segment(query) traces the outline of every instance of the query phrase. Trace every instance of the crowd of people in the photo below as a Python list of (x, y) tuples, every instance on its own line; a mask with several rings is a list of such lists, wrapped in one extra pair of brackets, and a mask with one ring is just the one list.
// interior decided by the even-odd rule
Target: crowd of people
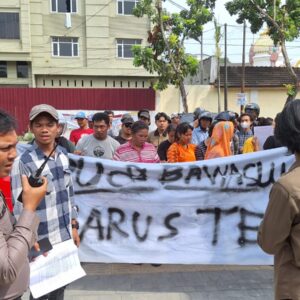
[[(83, 111), (75, 115), (79, 128), (71, 132), (69, 140), (64, 135), (65, 123), (60, 120), (59, 114), (55, 108), (45, 103), (32, 107), (29, 116), (29, 125), (32, 136), (29, 147), (18, 157), (17, 148), (16, 121), (5, 112), (0, 111), (0, 179), (10, 175), (12, 192), (14, 203), (14, 215), (10, 214), (3, 195), (0, 190), (0, 299), (20, 299), (27, 288), (29, 279), (29, 271), (28, 252), (35, 242), (47, 238), (52, 246), (70, 239), (79, 247), (80, 243), (79, 228), (76, 209), (71, 171), (67, 154), (72, 153), (120, 161), (151, 163), (166, 162), (170, 163), (195, 161), (246, 153), (261, 149), (253, 129), (257, 126), (273, 125), (273, 120), (269, 118), (259, 118), (259, 107), (255, 104), (246, 105), (244, 114), (239, 115), (230, 111), (225, 111), (215, 115), (207, 111), (199, 109), (195, 110), (193, 124), (181, 121), (180, 114), (174, 113), (170, 117), (162, 111), (155, 115), (156, 130), (149, 132), (149, 127), (151, 123), (150, 112), (145, 109), (138, 112), (136, 122), (130, 114), (124, 114), (121, 119), (121, 130), (115, 130), (112, 125), (114, 116), (112, 111), (99, 112), (87, 117)], [(296, 154), (296, 164), (284, 179), (274, 186), (267, 212), (259, 231), (259, 243), (264, 250), (288, 261), (283, 269), (282, 263), (275, 260), (275, 264), (287, 274), (291, 271), (288, 279), (299, 288), (298, 281), (292, 281), (294, 274), (299, 274), (299, 257), (292, 254), (293, 248), (299, 253), (299, 188), (296, 180), (299, 172), (300, 150), (299, 138), (300, 126), (299, 114), (300, 110), (300, 100), (295, 100), (274, 120), (278, 123), (275, 130), (276, 136), (270, 136), (263, 145), (264, 149), (286, 146), (291, 152)], [(38, 299), (64, 299), (65, 285)], [(29, 178), (34, 178), (41, 175), (41, 186), (33, 185)], [(284, 293), (285, 299), (293, 298), (289, 293)], [(277, 223), (282, 212), (284, 212), (281, 223)], [(279, 273), (279, 284), (284, 280)], [(39, 244), (34, 245), (39, 251)], [(273, 202), (281, 202), (279, 206)], [(287, 247), (290, 240), (292, 245)]]
[(60, 120), (60, 136), (58, 140), (60, 145), (66, 148), (67, 152), (85, 156), (89, 156), (112, 160), (151, 163), (167, 162), (169, 163), (197, 161), (258, 151), (260, 149), (269, 149), (282, 146), (274, 136), (270, 136), (263, 145), (258, 145), (258, 139), (254, 132), (254, 126), (274, 126), (273, 118), (259, 118), (260, 110), (258, 105), (254, 103), (246, 104), (245, 111), (240, 116), (236, 113), (231, 111), (224, 111), (218, 114), (197, 108), (193, 113), (194, 120), (190, 123), (182, 121), (180, 113), (174, 113), (169, 116), (164, 112), (159, 112), (154, 116), (156, 129), (151, 132), (149, 128), (151, 123), (150, 111), (146, 109), (140, 110), (136, 116), (125, 113), (121, 118), (121, 129), (113, 126), (114, 112), (109, 110), (100, 112), (88, 116), (85, 112), (78, 112), (75, 116), (79, 129), (72, 130), (68, 141), (63, 135), (65, 122)]

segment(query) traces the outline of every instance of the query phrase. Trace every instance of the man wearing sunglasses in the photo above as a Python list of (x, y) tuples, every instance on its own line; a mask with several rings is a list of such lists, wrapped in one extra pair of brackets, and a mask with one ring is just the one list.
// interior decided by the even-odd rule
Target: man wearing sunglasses
[(123, 144), (131, 140), (132, 135), (131, 134), (131, 128), (134, 121), (131, 115), (129, 114), (124, 114), (121, 120), (122, 126), (118, 136), (114, 138), (121, 144)]

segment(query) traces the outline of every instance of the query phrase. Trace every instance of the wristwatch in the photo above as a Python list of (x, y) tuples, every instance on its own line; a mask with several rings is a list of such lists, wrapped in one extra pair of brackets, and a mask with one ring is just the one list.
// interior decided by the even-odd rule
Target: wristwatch
[(79, 224), (77, 220), (72, 220), (72, 229), (74, 229), (74, 228), (78, 230), (79, 228)]

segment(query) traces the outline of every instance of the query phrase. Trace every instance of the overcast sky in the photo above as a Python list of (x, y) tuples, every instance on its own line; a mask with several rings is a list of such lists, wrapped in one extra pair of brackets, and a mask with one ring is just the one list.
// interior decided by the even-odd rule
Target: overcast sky
[[(220, 24), (228, 24), (227, 32), (228, 44), (228, 55), (231, 62), (242, 62), (242, 47), (243, 29), (242, 25), (237, 24), (235, 16), (231, 17), (223, 5), (229, 0), (216, 0), (215, 16)], [(214, 55), (215, 51), (214, 40), (214, 24), (211, 22), (204, 26), (204, 54), (208, 56)], [(287, 49), (292, 62), (296, 61), (300, 59), (299, 48), (300, 50), (300, 38), (292, 43), (287, 43)], [(186, 7), (186, 3), (185, 0), (167, 0), (163, 3), (169, 12), (180, 12), (180, 6)], [(247, 28), (246, 37), (246, 62), (249, 62), (248, 55), (251, 44), (258, 38), (259, 34), (253, 35), (248, 27)], [(196, 42), (190, 39), (186, 44), (186, 48), (189, 53), (200, 55), (200, 45)], [(224, 54), (224, 37), (221, 41), (222, 51), (222, 57)], [(222, 28), (222, 33), (225, 31)]]

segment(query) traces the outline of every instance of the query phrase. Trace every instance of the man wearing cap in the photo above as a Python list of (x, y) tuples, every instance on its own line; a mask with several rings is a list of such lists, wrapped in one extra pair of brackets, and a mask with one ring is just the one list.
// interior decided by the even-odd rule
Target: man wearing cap
[(172, 113), (171, 116), (171, 124), (173, 124), (176, 128), (180, 123), (180, 117), (178, 113)]
[[(22, 207), (22, 203), (18, 201), (19, 197), (23, 190), (21, 182), (22, 173), (28, 177), (35, 174), (47, 157), (53, 152), (45, 166), (42, 172), (42, 176), (46, 177), (48, 182), (47, 192), (37, 209), (37, 214), (40, 219), (40, 224), (38, 228), (38, 240), (48, 238), (51, 244), (54, 245), (73, 238), (75, 244), (79, 247), (80, 241), (78, 231), (79, 226), (76, 220), (77, 215), (73, 197), (73, 184), (66, 150), (58, 145), (54, 152), (52, 151), (56, 145), (55, 140), (59, 130), (59, 115), (55, 108), (49, 105), (43, 104), (32, 107), (29, 117), (31, 130), (35, 136), (35, 141), (33, 145), (21, 155), (21, 157), (14, 163), (11, 177), (12, 193), (15, 205), (14, 210), (16, 216), (20, 214)], [(50, 293), (48, 297), (59, 300), (64, 298), (64, 292), (65, 286), (59, 289)]]
[(143, 109), (139, 111), (137, 115), (138, 115), (138, 120), (143, 122), (148, 126), (150, 126), (151, 122), (150, 114), (149, 110)]
[(196, 145), (199, 145), (208, 138), (208, 130), (212, 122), (212, 117), (210, 112), (206, 111), (202, 111), (198, 117), (199, 122), (199, 126), (194, 129), (192, 135), (192, 143)]
[(77, 121), (79, 128), (77, 129), (72, 130), (70, 134), (70, 140), (75, 146), (83, 135), (88, 135), (93, 133), (93, 129), (89, 128), (88, 119), (85, 113), (83, 112), (78, 112), (75, 116), (75, 118)]
[(115, 139), (121, 144), (123, 144), (131, 140), (132, 135), (131, 134), (131, 127), (134, 122), (134, 121), (130, 114), (124, 114), (121, 119), (122, 126), (119, 134)]

